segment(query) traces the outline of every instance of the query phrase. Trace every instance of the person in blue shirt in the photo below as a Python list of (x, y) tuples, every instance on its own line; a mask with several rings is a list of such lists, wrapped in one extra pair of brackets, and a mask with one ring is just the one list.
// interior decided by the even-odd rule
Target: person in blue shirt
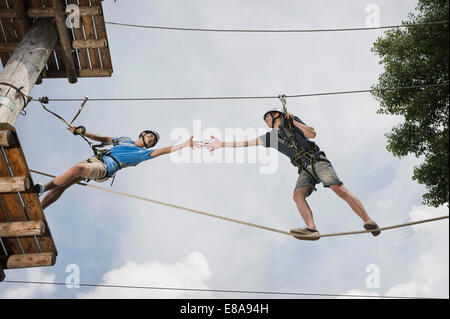
[[(315, 188), (316, 184), (321, 183), (327, 188), (332, 189), (337, 195), (348, 203), (351, 208), (364, 222), (363, 226), (367, 230), (373, 230), (372, 235), (376, 236), (380, 234), (379, 227), (369, 216), (360, 200), (345, 187), (337, 175), (331, 163), (326, 157), (325, 153), (311, 140), (317, 136), (313, 127), (305, 124), (302, 120), (290, 113), (286, 114), (283, 109), (271, 108), (264, 114), (263, 118), (267, 126), (273, 130), (253, 140), (225, 142), (219, 140), (212, 136), (212, 141), (206, 143), (206, 147), (211, 151), (226, 147), (238, 147), (261, 146), (274, 148), (291, 159), (292, 164), (297, 167), (301, 167), (294, 191), (293, 199), (301, 216), (306, 224), (306, 228), (295, 228), (290, 231), (293, 236), (299, 239), (310, 240), (317, 240), (321, 238), (314, 222), (312, 211), (306, 200)], [(309, 155), (301, 157), (301, 164), (294, 158), (302, 152)], [(289, 126), (289, 120), (292, 125), (292, 129)]]
[[(45, 209), (50, 205), (60, 198), (64, 191), (73, 185), (86, 179), (93, 180), (97, 182), (103, 182), (114, 176), (117, 171), (126, 167), (135, 166), (144, 161), (166, 154), (172, 153), (186, 147), (199, 147), (199, 142), (193, 141), (193, 137), (186, 141), (180, 144), (157, 149), (151, 149), (159, 142), (159, 135), (156, 131), (148, 130), (141, 132), (138, 139), (134, 141), (130, 138), (124, 137), (115, 138), (107, 136), (103, 136), (86, 132), (83, 126), (84, 132), (82, 133), (86, 138), (106, 144), (113, 144), (114, 146), (100, 159), (94, 156), (73, 166), (69, 170), (53, 179), (45, 185), (38, 183), (35, 187), (39, 196), (46, 192), (48, 192), (41, 202), (42, 208)], [(71, 132), (75, 134), (79, 134), (76, 127), (72, 127)]]

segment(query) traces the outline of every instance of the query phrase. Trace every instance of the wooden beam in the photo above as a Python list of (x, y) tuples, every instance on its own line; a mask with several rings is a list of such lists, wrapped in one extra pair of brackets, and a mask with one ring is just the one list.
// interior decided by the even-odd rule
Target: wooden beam
[(2, 267), (0, 265), (0, 282), (2, 282), (6, 277)]
[[(110, 77), (112, 73), (112, 70), (108, 69), (80, 69), (82, 70), (77, 70), (78, 76), (79, 77)], [(64, 71), (54, 70), (44, 70), (43, 74), (44, 78), (61, 78), (65, 77), (65, 73)]]
[(19, 21), (18, 22), (21, 36), (20, 38), (21, 38), (25, 37), (30, 25), (28, 19), (26, 15), (26, 9), (24, 5), (24, 1), (22, 0), (13, 0), (14, 4), (15, 13), (17, 18), (15, 20)]
[(0, 12), (0, 18), (11, 18), (16, 17), (16, 13), (15, 9), (10, 9), (2, 8), (2, 10)]
[(16, 222), (0, 223), (0, 237), (16, 237), (35, 236), (39, 236), (45, 234), (45, 223), (42, 221), (29, 221), (25, 222)]
[(31, 179), (27, 176), (16, 176), (12, 177), (0, 177), (0, 193), (8, 193), (25, 192), (30, 190), (32, 185), (31, 184)]
[[(72, 48), (75, 49), (87, 49), (89, 48), (93, 49), (102, 48), (106, 48), (108, 47), (106, 39), (93, 39), (89, 40), (76, 40), (72, 41)], [(0, 52), (8, 52), (13, 51), (18, 47), (20, 43), (18, 42), (0, 42)], [(60, 43), (57, 43), (54, 48), (56, 50), (62, 50), (62, 47)]]
[(73, 48), (76, 49), (89, 48), (93, 49), (102, 48), (107, 48), (107, 43), (106, 39), (89, 39), (87, 40), (74, 40), (72, 43)]
[(14, 269), (21, 268), (36, 267), (53, 266), (56, 261), (56, 255), (53, 253), (36, 253), (32, 254), (13, 255), (0, 257), (0, 266), (4, 269)]
[[(25, 192), (23, 193), (9, 193), (1, 195), (7, 205), (5, 206), (11, 217), (6, 220), (0, 216), (0, 221), (6, 222), (21, 221), (46, 221), (38, 196), (36, 192)], [(23, 151), (20, 146), (20, 141), (17, 137), (18, 143), (17, 147), (4, 148), (0, 155), (0, 165), (3, 160), (6, 164), (0, 166), (0, 176), (4, 177), (19, 176), (30, 176), (30, 172)], [(8, 255), (14, 255), (24, 253), (54, 252), (57, 255), (57, 250), (54, 243), (49, 227), (46, 227), (45, 235), (34, 237), (18, 237), (23, 251), (15, 252), (15, 247), (6, 246)], [(0, 123), (0, 130), (11, 130), (17, 136), (14, 128), (11, 124)], [(6, 240), (11, 240), (14, 238), (6, 238)]]
[(77, 83), (77, 75), (76, 71), (75, 64), (72, 53), (72, 46), (71, 41), (69, 35), (68, 29), (65, 24), (65, 15), (63, 9), (63, 5), (62, 0), (52, 0), (53, 7), (55, 8), (55, 18), (60, 40), (64, 54), (64, 58), (65, 70), (66, 70), (68, 79), (70, 83)]
[(0, 131), (0, 147), (10, 147), (16, 145), (17, 145), (17, 140), (12, 132), (8, 130), (2, 130), (4, 131)]
[[(58, 11), (60, 9), (48, 8), (30, 8), (28, 11), (28, 15), (31, 19), (32, 18), (55, 17), (57, 13), (61, 12), (64, 14), (66, 13), (62, 10)], [(79, 9), (80, 9), (79, 13), (81, 17), (86, 16), (97, 16), (102, 15), (102, 11), (100, 6), (80, 6)], [(12, 16), (7, 16), (7, 12), (5, 17), (10, 17)], [(62, 9), (65, 9), (65, 5), (64, 8)]]

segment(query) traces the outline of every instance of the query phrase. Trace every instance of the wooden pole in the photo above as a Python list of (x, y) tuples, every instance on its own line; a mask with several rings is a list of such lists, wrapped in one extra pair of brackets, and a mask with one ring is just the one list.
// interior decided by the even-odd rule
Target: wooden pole
[(36, 253), (32, 254), (28, 254), (14, 255), (0, 257), (0, 266), (4, 269), (12, 269), (34, 267), (53, 266), (56, 261), (56, 255), (53, 253)]
[[(24, 95), (28, 96), (39, 75), (44, 68), (47, 60), (58, 38), (57, 30), (54, 24), (47, 20), (37, 20), (30, 28), (18, 47), (5, 65), (0, 75), (0, 82), (5, 82), (18, 88)], [(25, 103), (22, 95), (18, 93), (14, 88), (8, 85), (0, 84), (0, 123), (5, 123), (14, 124)]]
[(31, 181), (30, 177), (26, 176), (15, 176), (13, 177), (0, 177), (0, 193), (6, 193), (25, 192), (31, 190), (32, 184), (31, 186)]
[(39, 236), (45, 233), (45, 223), (42, 221), (29, 221), (25, 222), (14, 222), (0, 223), (0, 237), (16, 237), (35, 236)]

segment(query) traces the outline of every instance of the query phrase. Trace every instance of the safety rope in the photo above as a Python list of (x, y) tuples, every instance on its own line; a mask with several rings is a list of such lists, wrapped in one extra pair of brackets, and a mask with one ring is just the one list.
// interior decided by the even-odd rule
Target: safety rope
[[(198, 214), (243, 225), (278, 233), (284, 235), (293, 236), (290, 232), (249, 222), (227, 217), (211, 213), (174, 204), (166, 202), (155, 200), (145, 197), (131, 194), (110, 189), (81, 182), (78, 183), (78, 185), (89, 187), (126, 197), (132, 198), (168, 207), (174, 208), (192, 213)], [(320, 234), (320, 237), (332, 237), (356, 234), (362, 234), (377, 231), (381, 231), (404, 227), (422, 223), (425, 223), (449, 218), (449, 215), (438, 217), (400, 224), (368, 230), (355, 231), (336, 233)], [(29, 170), (32, 172), (41, 175), (53, 178), (56, 176), (47, 173), (34, 170)], [(309, 236), (303, 236), (306, 238)]]
[(106, 21), (105, 24), (113, 25), (117, 26), (138, 28), (153, 29), (180, 31), (190, 31), (213, 32), (236, 33), (305, 33), (328, 32), (358, 31), (379, 30), (383, 29), (406, 28), (430, 25), (444, 24), (448, 24), (449, 20), (442, 20), (444, 21), (439, 21), (398, 25), (390, 25), (374, 27), (339, 28), (317, 29), (223, 29), (201, 28), (172, 27), (165, 26), (143, 25)]
[(15, 90), (16, 92), (16, 97), (20, 97), (24, 100), (23, 101), (24, 104), (20, 113), (22, 115), (26, 115), (25, 107), (33, 100), (33, 97), (29, 96), (22, 92), (23, 86), (19, 87), (17, 87), (14, 85), (10, 83), (6, 82), (0, 82), (0, 85), (8, 86)]
[[(127, 101), (181, 101), (204, 100), (240, 100), (263, 99), (278, 99), (278, 96), (211, 96), (209, 97), (147, 97), (127, 98), (129, 97), (121, 98), (90, 98), (89, 101), (94, 102)], [(304, 94), (286, 95), (285, 98), (299, 98), (323, 96), (368, 93), (391, 91), (402, 90), (434, 88), (448, 86), (450, 84), (446, 82), (444, 83), (430, 84), (406, 86), (402, 87), (380, 88), (358, 90), (342, 91), (311, 93)], [(54, 102), (60, 102), (83, 101), (83, 98), (50, 98), (49, 101)], [(33, 99), (33, 101), (39, 101), (39, 99)]]

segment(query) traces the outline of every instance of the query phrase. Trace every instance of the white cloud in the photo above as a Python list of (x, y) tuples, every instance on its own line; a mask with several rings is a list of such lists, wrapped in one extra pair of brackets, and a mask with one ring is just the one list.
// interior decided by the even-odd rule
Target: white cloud
[[(397, 285), (388, 290), (387, 295), (449, 298), (449, 231), (448, 220), (426, 223), (412, 226), (414, 232), (414, 236), (418, 243), (417, 256), (410, 268), (411, 280)], [(426, 207), (423, 206), (419, 207), (414, 206), (409, 213), (412, 221), (448, 215), (448, 209), (445, 205), (438, 208)]]
[[(211, 276), (211, 274), (207, 260), (200, 252), (192, 252), (185, 258), (179, 262), (173, 263), (164, 263), (156, 261), (140, 264), (130, 261), (120, 268), (111, 270), (104, 275), (102, 285), (119, 285), (147, 287), (189, 288), (204, 289), (209, 289), (205, 283)], [(184, 298), (188, 296), (192, 298), (204, 297), (208, 294), (201, 292), (193, 294), (186, 291), (168, 290), (109, 288), (104, 288), (98, 287), (89, 292), (79, 294), (78, 298), (91, 298), (95, 299), (112, 298)]]
[[(50, 297), (54, 294), (56, 290), (56, 286), (52, 285), (28, 284), (22, 284), (18, 283), (16, 288), (9, 289), (4, 292), (0, 299), (2, 298), (7, 299), (26, 299), (37, 298)], [(44, 274), (41, 268), (34, 268), (26, 270), (26, 279), (23, 281), (36, 282), (55, 282), (55, 275), (51, 274)]]
[[(414, 258), (411, 263), (409, 269), (402, 269), (401, 271), (409, 274), (409, 279), (405, 282), (399, 283), (387, 290), (384, 296), (401, 297), (417, 297), (448, 298), (449, 294), (449, 236), (448, 219), (434, 222), (418, 224), (411, 227), (414, 233), (408, 240), (404, 242), (404, 245), (415, 245)], [(411, 221), (416, 221), (441, 216), (448, 215), (448, 209), (445, 205), (437, 208), (422, 206), (413, 206), (409, 213)], [(345, 294), (377, 295), (376, 293), (357, 290), (351, 290), (344, 293)]]

